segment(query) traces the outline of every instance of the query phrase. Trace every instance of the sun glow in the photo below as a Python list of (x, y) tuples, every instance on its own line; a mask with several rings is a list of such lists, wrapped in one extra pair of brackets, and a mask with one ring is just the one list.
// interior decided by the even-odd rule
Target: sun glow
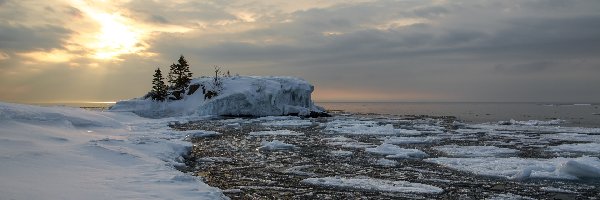
[(85, 33), (84, 37), (79, 39), (83, 46), (90, 50), (91, 54), (90, 57), (103, 60), (118, 59), (119, 56), (125, 54), (132, 54), (139, 53), (147, 49), (149, 45), (144, 42), (150, 31), (139, 25), (133, 20), (123, 16), (118, 12), (107, 12), (90, 5), (83, 1), (73, 0), (72, 3), (86, 15), (99, 25), (97, 31), (90, 33)]
[(96, 42), (91, 44), (91, 48), (96, 50), (95, 51), (94, 57), (100, 59), (110, 59), (123, 54), (127, 54), (136, 53), (146, 49), (146, 44), (142, 43), (143, 31), (133, 29), (134, 28), (123, 23), (124, 18), (117, 14), (98, 13), (91, 16), (101, 24), (101, 31), (96, 37)]

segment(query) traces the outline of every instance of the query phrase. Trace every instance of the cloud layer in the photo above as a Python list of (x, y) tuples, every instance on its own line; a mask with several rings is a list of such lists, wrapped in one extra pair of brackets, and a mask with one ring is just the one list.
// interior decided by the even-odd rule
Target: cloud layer
[(254, 75), (290, 75), (303, 77), (316, 85), (315, 98), (319, 100), (471, 101), (555, 101), (600, 102), (600, 38), (600, 2), (592, 0), (538, 0), (446, 1), (442, 0), (420, 1), (371, 1), (260, 1), (242, 0), (212, 1), (188, 1), (136, 0), (98, 3), (72, 0), (57, 1), (35, 6), (29, 1), (4, 0), (0, 2), (0, 100), (15, 101), (80, 100), (114, 100), (139, 96), (149, 89), (152, 70), (159, 66), (166, 67), (182, 53), (188, 58), (196, 75), (208, 75), (213, 65), (219, 65), (235, 73)]

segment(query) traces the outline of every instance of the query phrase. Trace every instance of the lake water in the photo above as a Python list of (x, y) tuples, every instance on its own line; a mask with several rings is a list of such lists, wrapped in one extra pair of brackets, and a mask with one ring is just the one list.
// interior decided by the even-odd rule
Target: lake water
[[(519, 120), (542, 120), (559, 119), (566, 120), (565, 126), (600, 127), (600, 103), (582, 104), (524, 103), (474, 103), (470, 102), (466, 103), (456, 102), (447, 103), (433, 102), (337, 102), (316, 102), (316, 104), (330, 110), (342, 110), (346, 112), (357, 113), (370, 113), (400, 115), (418, 115), (441, 116), (454, 116), (463, 122), (474, 123), (505, 121), (512, 119)], [(76, 107), (102, 107), (106, 108), (114, 104), (114, 102), (79, 102), (75, 103), (60, 103), (38, 104), (41, 105), (60, 105)]]
[(561, 119), (567, 121), (566, 126), (600, 127), (600, 104), (561, 104), (539, 103), (438, 103), (420, 102), (368, 103), (352, 102), (354, 103), (324, 102), (317, 102), (316, 104), (330, 110), (341, 110), (354, 113), (371, 113), (401, 115), (419, 115), (442, 116), (454, 116), (463, 121), (469, 123), (476, 123), (502, 121), (506, 121), (511, 119), (520, 120), (540, 120)]

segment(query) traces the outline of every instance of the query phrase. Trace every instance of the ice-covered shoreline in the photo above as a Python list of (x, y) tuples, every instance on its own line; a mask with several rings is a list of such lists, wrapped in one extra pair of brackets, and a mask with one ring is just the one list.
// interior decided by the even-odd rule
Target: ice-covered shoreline
[(181, 172), (176, 169), (183, 165), (183, 157), (190, 149), (191, 143), (183, 140), (190, 133), (173, 131), (167, 126), (170, 121), (184, 121), (194, 119), (190, 117), (184, 118), (149, 119), (139, 117), (131, 113), (118, 113), (91, 111), (77, 108), (61, 107), (44, 107), (4, 103), (0, 103), (0, 190), (1, 198), (12, 199), (218, 199), (224, 197), (219, 189), (207, 185), (198, 178)]

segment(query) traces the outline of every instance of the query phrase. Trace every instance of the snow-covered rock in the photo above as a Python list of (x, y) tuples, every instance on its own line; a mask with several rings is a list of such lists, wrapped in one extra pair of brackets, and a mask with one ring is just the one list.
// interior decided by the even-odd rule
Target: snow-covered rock
[[(309, 115), (313, 112), (322, 113), (323, 109), (315, 105), (311, 99), (311, 94), (314, 89), (312, 85), (303, 79), (292, 77), (281, 77), (236, 76), (232, 77), (222, 77), (222, 88), (216, 97), (209, 98), (205, 98), (202, 87), (190, 95), (184, 95), (183, 99), (160, 102), (153, 101), (149, 99), (138, 98), (124, 101), (120, 101), (110, 108), (110, 111), (129, 111), (145, 117), (163, 117), (189, 115), (221, 115), (244, 116), (300, 115), (304, 116)], [(207, 90), (213, 87), (213, 78), (198, 78), (191, 81), (191, 85), (198, 85), (205, 86)]]

